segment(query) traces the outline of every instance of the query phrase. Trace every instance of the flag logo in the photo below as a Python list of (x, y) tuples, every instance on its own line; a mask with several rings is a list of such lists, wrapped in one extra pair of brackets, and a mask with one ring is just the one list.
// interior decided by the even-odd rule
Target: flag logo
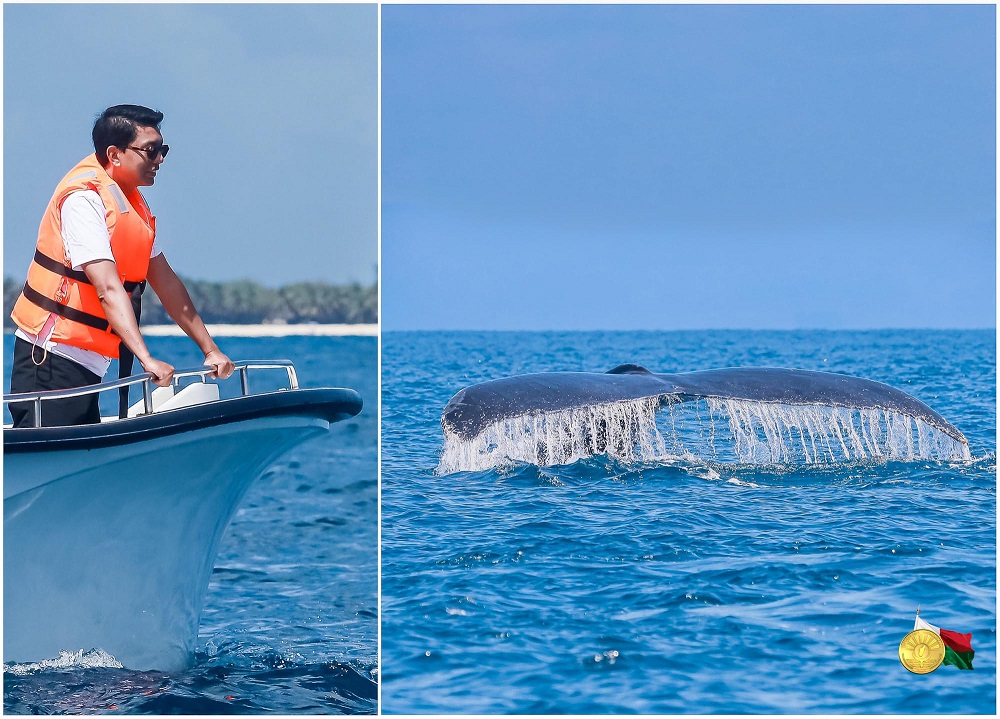
[(905, 637), (899, 646), (899, 658), (904, 667), (913, 673), (922, 674), (932, 672), (942, 664), (949, 664), (958, 668), (971, 670), (974, 653), (971, 645), (972, 633), (963, 634), (940, 628), (931, 624), (920, 618), (918, 608), (915, 620), (914, 630)]
[(927, 674), (937, 669), (941, 664), (945, 655), (944, 643), (939, 635), (927, 629), (916, 629), (905, 636), (899, 646), (898, 652), (900, 661), (905, 668), (912, 673), (919, 674)]

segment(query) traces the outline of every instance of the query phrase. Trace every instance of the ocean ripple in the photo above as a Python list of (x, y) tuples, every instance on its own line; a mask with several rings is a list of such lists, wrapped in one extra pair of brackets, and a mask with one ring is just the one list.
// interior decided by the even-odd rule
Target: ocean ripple
[[(995, 338), (992, 332), (387, 333), (383, 338), (383, 711), (390, 713), (993, 713), (996, 703), (996, 637)], [(628, 361), (666, 372), (760, 363), (843, 372), (888, 382), (922, 399), (967, 434), (972, 459), (855, 460), (818, 465), (737, 463), (675, 456), (633, 461), (599, 455), (549, 467), (521, 461), (439, 476), (443, 440), (439, 414), (448, 400), (462, 386), (517, 373), (544, 371), (601, 371)], [(911, 628), (918, 605), (924, 618), (941, 627), (973, 634), (977, 669), (969, 673), (948, 666), (921, 678), (907, 672), (896, 657), (899, 642)]]

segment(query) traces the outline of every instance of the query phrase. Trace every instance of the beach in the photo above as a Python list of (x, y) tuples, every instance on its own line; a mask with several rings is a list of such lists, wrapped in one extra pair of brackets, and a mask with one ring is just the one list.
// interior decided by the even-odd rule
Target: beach
[[(356, 336), (373, 337), (378, 336), (378, 324), (261, 324), (257, 325), (231, 324), (207, 324), (207, 328), (212, 337), (276, 337), (299, 336)], [(175, 325), (151, 325), (142, 327), (142, 335), (160, 337), (183, 336), (183, 331)]]

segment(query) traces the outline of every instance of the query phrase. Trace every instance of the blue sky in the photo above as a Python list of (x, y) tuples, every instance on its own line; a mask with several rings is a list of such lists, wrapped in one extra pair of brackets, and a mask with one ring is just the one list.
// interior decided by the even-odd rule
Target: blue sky
[(160, 244), (173, 267), (184, 276), (212, 280), (251, 278), (272, 286), (303, 280), (372, 283), (376, 277), (377, 249), (378, 36), (377, 5), (5, 5), (3, 9), (4, 149), (4, 274), (21, 278), (26, 274), (43, 210), (58, 180), (82, 157), (93, 150), (89, 135), (95, 118), (107, 105), (139, 103), (164, 111), (163, 136), (172, 149), (158, 175), (156, 185), (143, 191), (157, 219)]
[(389, 6), (382, 9), (382, 257), (383, 329), (590, 329), (994, 327), (996, 310), (995, 7), (979, 6)]

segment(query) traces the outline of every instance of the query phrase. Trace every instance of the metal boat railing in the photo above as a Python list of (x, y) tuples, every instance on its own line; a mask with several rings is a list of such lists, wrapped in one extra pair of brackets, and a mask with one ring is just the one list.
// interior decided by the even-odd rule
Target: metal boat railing
[[(138, 384), (142, 384), (144, 415), (152, 414), (152, 392), (155, 387), (152, 381), (154, 377), (150, 372), (108, 382), (76, 388), (3, 395), (3, 403), (5, 407), (11, 403), (32, 402), (34, 407), (34, 427), (41, 427), (41, 409), (43, 401), (69, 398), (101, 393)], [(251, 370), (285, 369), (287, 375), (289, 391), (299, 389), (297, 375), (291, 360), (277, 360), (246, 360), (235, 363), (234, 375), (239, 374), (241, 393), (241, 397), (250, 395), (249, 374)], [(173, 387), (180, 387), (180, 380), (184, 378), (197, 377), (204, 383), (213, 378), (208, 377), (214, 370), (206, 365), (187, 369), (175, 370), (172, 382)]]

